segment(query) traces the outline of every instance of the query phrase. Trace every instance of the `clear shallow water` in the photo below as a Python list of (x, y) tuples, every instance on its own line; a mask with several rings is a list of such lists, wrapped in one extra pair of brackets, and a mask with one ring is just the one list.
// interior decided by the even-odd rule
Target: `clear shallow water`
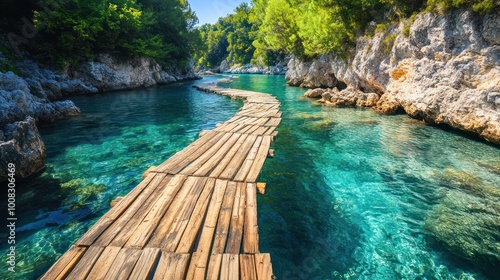
[[(200, 92), (190, 87), (198, 81), (159, 87), (147, 90), (108, 93), (90, 96), (79, 96), (71, 99), (83, 110), (81, 116), (43, 126), (40, 130), (48, 152), (47, 168), (43, 174), (24, 184), (17, 187), (17, 214), (18, 220), (16, 252), (18, 261), (15, 274), (7, 272), (6, 253), (7, 243), (2, 241), (0, 253), (3, 257), (0, 268), (0, 279), (36, 279), (44, 272), (84, 233), (110, 208), (110, 201), (119, 196), (125, 195), (142, 180), (142, 173), (150, 166), (159, 164), (197, 139), (199, 132), (204, 129), (213, 129), (216, 123), (230, 119), (243, 104), (239, 101), (234, 101), (217, 95)], [(5, 194), (1, 199), (0, 209), (7, 209)], [(6, 237), (7, 231), (1, 230), (2, 240)]]
[[(272, 93), (282, 102), (283, 119), (275, 145), (276, 157), (266, 161), (260, 180), (268, 183), (267, 194), (259, 197), (259, 219), (261, 252), (271, 252), (274, 271), (278, 279), (493, 279), (499, 274), (500, 236), (500, 149), (464, 136), (424, 125), (405, 116), (378, 116), (370, 110), (343, 109), (315, 106), (301, 96), (304, 90), (285, 86), (284, 77), (241, 75), (228, 86)], [(147, 90), (77, 97), (73, 99), (85, 114), (81, 116), (46, 126), (41, 129), (49, 154), (47, 172), (18, 189), (18, 207), (19, 226), (17, 234), (18, 272), (15, 277), (6, 271), (6, 263), (2, 262), (0, 279), (35, 279), (42, 273), (109, 208), (109, 202), (117, 196), (125, 194), (140, 181), (142, 172), (151, 165), (158, 164), (194, 140), (200, 130), (213, 128), (217, 122), (229, 119), (242, 104), (227, 98), (195, 91), (187, 83)], [(5, 255), (6, 243), (1, 243), (0, 254)]]
[(315, 106), (313, 101), (302, 98), (303, 89), (286, 87), (282, 77), (241, 76), (226, 86), (274, 93), (282, 103), (283, 121), (278, 129), (280, 133), (275, 143), (276, 157), (267, 161), (260, 180), (268, 183), (266, 196), (259, 196), (259, 220), (261, 251), (271, 253), (275, 273), (279, 279), (497, 279), (500, 271), (500, 150), (488, 144), (451, 132), (428, 126), (404, 116), (380, 116), (369, 110)]

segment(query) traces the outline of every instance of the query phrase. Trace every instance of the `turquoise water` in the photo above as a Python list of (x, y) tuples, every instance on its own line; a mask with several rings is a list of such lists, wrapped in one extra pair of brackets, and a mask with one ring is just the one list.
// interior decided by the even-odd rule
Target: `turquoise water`
[[(282, 104), (283, 120), (279, 128), (279, 136), (274, 144), (277, 156), (266, 161), (260, 180), (267, 183), (267, 193), (259, 198), (260, 250), (271, 253), (274, 271), (278, 279), (494, 279), (500, 272), (500, 149), (460, 134), (428, 126), (404, 116), (380, 116), (369, 110), (323, 107), (301, 97), (304, 90), (285, 86), (284, 77), (240, 75), (226, 86), (266, 92), (276, 95)], [(216, 123), (229, 119), (243, 103), (223, 97), (199, 92), (189, 87), (194, 83), (186, 83), (146, 90), (76, 97), (74, 101), (83, 111), (82, 116), (44, 126), (41, 130), (49, 155), (46, 173), (18, 187), (17, 271), (15, 275), (6, 272), (6, 263), (2, 262), (0, 279), (35, 279), (42, 273), (109, 208), (109, 203), (114, 197), (125, 194), (141, 180), (141, 173), (151, 165), (156, 165), (193, 141), (200, 130), (213, 128)], [(6, 245), (3, 241), (0, 250), (6, 256)], [(0, 207), (6, 208), (2, 195)]]

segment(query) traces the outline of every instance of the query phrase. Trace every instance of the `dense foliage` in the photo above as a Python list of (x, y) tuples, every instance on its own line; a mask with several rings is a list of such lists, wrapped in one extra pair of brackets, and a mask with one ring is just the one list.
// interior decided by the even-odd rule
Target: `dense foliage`
[(220, 19), (216, 24), (203, 26), (199, 29), (204, 43), (196, 59), (198, 65), (206, 67), (218, 66), (223, 59), (227, 60), (231, 64), (253, 63), (267, 65), (276, 61), (276, 55), (287, 53), (307, 58), (315, 57), (324, 53), (335, 53), (341, 56), (349, 55), (350, 50), (354, 49), (356, 35), (372, 32), (370, 22), (375, 22), (382, 26), (410, 17), (417, 12), (424, 10), (436, 12), (445, 12), (455, 8), (470, 8), (476, 12), (481, 13), (495, 12), (498, 8), (498, 0), (336, 0), (253, 0), (250, 8), (246, 3), (236, 9), (236, 13)]
[[(36, 37), (27, 39), (31, 53), (49, 62), (54, 62), (60, 66), (65, 65), (72, 65), (81, 61), (94, 58), (97, 53), (108, 53), (125, 58), (144, 56), (154, 58), (162, 64), (174, 64), (182, 66), (191, 58), (198, 33), (193, 29), (198, 20), (186, 0), (67, 0), (63, 1), (55, 0), (31, 1), (29, 5), (18, 4), (14, 1), (8, 0), (1, 5), (12, 11), (17, 11), (14, 15), (7, 17), (0, 23), (0, 27), (19, 25), (24, 21), (33, 24), (36, 31)], [(22, 30), (22, 25), (17, 27)]]

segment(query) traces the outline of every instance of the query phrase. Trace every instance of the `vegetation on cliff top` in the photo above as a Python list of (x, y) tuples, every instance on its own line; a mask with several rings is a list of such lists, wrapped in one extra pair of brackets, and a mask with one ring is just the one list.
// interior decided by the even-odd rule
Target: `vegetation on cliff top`
[(47, 62), (51, 62), (60, 66), (77, 64), (78, 62), (91, 59), (101, 53), (109, 53), (122, 58), (138, 57), (142, 56), (155, 58), (160, 64), (183, 66), (192, 56), (198, 32), (194, 28), (197, 18), (186, 0), (114, 0), (110, 1), (86, 0), (69, 0), (65, 1), (51, 0), (21, 2), (12, 0), (2, 1), (0, 29), (21, 33), (27, 26), (33, 30), (30, 34), (37, 34), (31, 38), (27, 38), (17, 35), (15, 44), (23, 43), (32, 54)]
[(252, 0), (252, 7), (244, 3), (236, 9), (235, 13), (219, 19), (218, 23), (204, 25), (199, 28), (202, 39), (202, 46), (195, 59), (196, 64), (203, 67), (217, 67), (223, 60), (227, 60), (230, 64), (243, 64), (251, 62), (255, 64), (269, 65), (274, 63), (285, 54), (292, 54), (304, 58), (312, 58), (325, 53), (335, 53), (341, 56), (346, 56), (355, 46), (355, 39), (356, 35), (365, 33), (365, 29), (370, 28), (369, 23), (373, 21), (379, 23), (393, 23), (409, 17), (417, 12), (424, 10), (443, 13), (455, 8), (470, 9), (478, 13), (485, 13), (497, 11), (498, 7), (494, 0), (331, 0)]

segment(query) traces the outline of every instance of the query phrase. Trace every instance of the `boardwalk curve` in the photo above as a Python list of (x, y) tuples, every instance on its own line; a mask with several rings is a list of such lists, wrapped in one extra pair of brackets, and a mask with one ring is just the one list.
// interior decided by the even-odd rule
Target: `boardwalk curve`
[(259, 253), (259, 240), (257, 218), (257, 184), (262, 193), (262, 186), (257, 179), (266, 158), (269, 154), (271, 143), (277, 135), (276, 128), (281, 120), (280, 103), (275, 97), (264, 93), (208, 86), (203, 86), (198, 89), (245, 100), (245, 104), (234, 117), (211, 130), (202, 132), (197, 140), (155, 168), (150, 168), (142, 182), (112, 208), (91, 228), (44, 274), (40, 279), (173, 279), (273, 279), (270, 254)]

